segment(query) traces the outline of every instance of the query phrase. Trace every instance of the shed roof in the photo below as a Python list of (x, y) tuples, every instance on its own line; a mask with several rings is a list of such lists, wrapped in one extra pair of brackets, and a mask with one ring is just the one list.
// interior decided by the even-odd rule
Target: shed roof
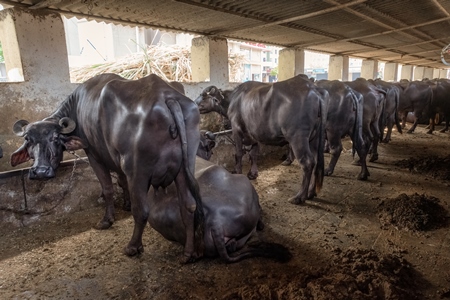
[(178, 31), (207, 36), (249, 41), (284, 47), (289, 47), (340, 55), (438, 68), (448, 68), (440, 61), (441, 50), (450, 43), (450, 1), (442, 0), (310, 0), (165, 0), (132, 0), (128, 1), (106, 0), (0, 0), (0, 3), (37, 9), (49, 9), (67, 16), (73, 16), (120, 24), (141, 26), (172, 31)]

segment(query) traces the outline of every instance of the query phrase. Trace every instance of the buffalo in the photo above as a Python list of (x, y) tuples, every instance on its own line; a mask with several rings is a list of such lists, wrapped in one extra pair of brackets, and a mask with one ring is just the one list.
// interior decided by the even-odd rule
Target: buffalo
[(22, 120), (15, 123), (14, 130), (16, 134), (25, 138), (23, 145), (11, 155), (11, 165), (15, 166), (31, 159), (35, 161), (29, 172), (29, 179), (47, 179), (53, 177), (65, 150), (72, 151), (83, 149), (101, 185), (106, 206), (104, 218), (94, 227), (98, 229), (107, 229), (114, 223), (113, 185), (110, 172), (117, 172), (119, 184), (123, 187), (131, 202), (131, 209), (135, 224), (131, 240), (125, 248), (125, 253), (130, 256), (143, 252), (142, 235), (147, 222), (150, 210), (147, 196), (150, 186), (156, 189), (168, 187), (174, 181), (180, 201), (179, 212), (185, 225), (184, 262), (192, 261), (202, 254), (203, 230), (203, 211), (197, 182), (194, 176), (196, 152), (199, 144), (199, 112), (195, 103), (156, 75), (150, 75), (138, 80), (126, 80), (116, 74), (102, 74), (88, 80), (76, 88), (48, 118), (32, 123)]
[[(262, 230), (264, 226), (261, 220), (261, 209), (258, 195), (247, 177), (241, 174), (232, 174), (220, 166), (208, 161), (211, 156), (211, 150), (214, 145), (214, 136), (211, 132), (202, 133), (201, 142), (197, 154), (195, 172), (195, 176), (199, 184), (205, 218), (204, 243), (204, 257), (214, 257), (218, 256), (227, 263), (236, 262), (248, 257), (259, 256), (273, 258), (284, 262), (291, 257), (289, 251), (280, 245), (272, 243), (264, 243), (254, 246), (249, 246), (247, 242), (257, 230)], [(149, 193), (150, 205), (149, 224), (158, 232), (168, 240), (184, 244), (186, 239), (186, 230), (180, 213), (178, 196), (175, 185), (171, 184), (165, 191), (158, 191), (152, 188)]]
[(323, 154), (324, 132), (329, 96), (327, 91), (317, 87), (309, 80), (300, 75), (293, 78), (275, 83), (264, 83), (251, 81), (240, 84), (227, 96), (215, 97), (218, 101), (213, 100), (210, 92), (207, 98), (202, 95), (195, 101), (199, 108), (206, 112), (204, 101), (211, 101), (209, 107), (222, 106), (222, 111), (226, 111), (231, 123), (232, 134), (235, 145), (235, 173), (242, 174), (242, 167), (243, 145), (251, 146), (249, 153), (251, 168), (247, 175), (251, 180), (258, 177), (257, 159), (259, 152), (259, 143), (280, 146), (289, 144), (304, 173), (300, 191), (290, 201), (296, 204), (302, 203), (307, 199), (312, 199), (321, 188), (324, 174), (324, 158)]

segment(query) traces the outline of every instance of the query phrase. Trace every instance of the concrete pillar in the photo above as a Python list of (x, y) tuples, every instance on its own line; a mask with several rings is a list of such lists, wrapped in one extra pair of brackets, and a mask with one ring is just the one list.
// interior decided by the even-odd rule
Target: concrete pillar
[(440, 69), (434, 68), (433, 71), (433, 79), (436, 78), (440, 78)]
[(384, 81), (394, 81), (394, 82), (398, 81), (398, 63), (387, 63), (385, 64), (384, 73), (384, 77), (383, 75)]
[(401, 79), (407, 79), (407, 80), (411, 81), (413, 77), (413, 73), (414, 67), (413, 65), (404, 65), (402, 66), (401, 75)]
[(422, 80), (424, 77), (424, 72), (425, 68), (420, 66), (416, 66), (413, 73), (414, 74), (413, 78), (415, 79), (413, 80)]
[(369, 59), (367, 60), (363, 60), (362, 62), (361, 73), (361, 77), (367, 79), (374, 79), (378, 77), (378, 62), (377, 60), (373, 60)]
[(447, 79), (448, 77), (448, 69), (441, 69), (439, 74), (439, 78), (443, 78)]
[(228, 56), (228, 48), (226, 39), (205, 37), (199, 37), (192, 40), (191, 52), (192, 72), (193, 81), (196, 82), (209, 81), (213, 84), (219, 86), (228, 85), (229, 81)]
[(300, 74), (304, 74), (305, 64), (305, 51), (296, 49), (288, 48), (280, 50), (279, 55), (278, 77), (278, 81), (286, 80)]
[(64, 84), (70, 82), (70, 78), (64, 28), (62, 20), (59, 14), (46, 11), (33, 11), (15, 7), (1, 11), (0, 20), (0, 38), (4, 52), (5, 62), (8, 74), (13, 73), (19, 80), (12, 81), (21, 81), (20, 79), (31, 82), (37, 85), (51, 83), (56, 88), (59, 83)]
[(428, 68), (424, 68), (424, 75), (423, 75), (424, 77), (422, 78), (427, 78), (431, 80), (432, 79), (434, 78), (433, 74), (433, 70), (435, 69), (431, 68), (427, 67)]
[(332, 55), (334, 56), (330, 56), (329, 62), (328, 73), (328, 80), (335, 80), (348, 81), (349, 79), (349, 58), (348, 56), (344, 56)]

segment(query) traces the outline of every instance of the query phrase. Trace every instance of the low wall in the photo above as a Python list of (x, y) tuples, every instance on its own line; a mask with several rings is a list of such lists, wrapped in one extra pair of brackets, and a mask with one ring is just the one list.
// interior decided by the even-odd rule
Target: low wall
[[(44, 181), (28, 180), (28, 168), (7, 172), (0, 173), (0, 225), (14, 228), (36, 224), (40, 222), (50, 222), (58, 218), (63, 218), (76, 211), (87, 210), (103, 204), (100, 184), (92, 169), (85, 158), (64, 161), (58, 169), (55, 178)], [(234, 147), (228, 138), (223, 135), (217, 138), (211, 161), (223, 166), (231, 172), (234, 166)], [(286, 152), (286, 147), (261, 146), (261, 157), (268, 155), (276, 155), (280, 157)], [(115, 200), (117, 209), (121, 209), (123, 201), (121, 189), (117, 184), (115, 176), (113, 177), (115, 192)], [(248, 155), (245, 155), (243, 160), (245, 164), (244, 174), (248, 173)]]

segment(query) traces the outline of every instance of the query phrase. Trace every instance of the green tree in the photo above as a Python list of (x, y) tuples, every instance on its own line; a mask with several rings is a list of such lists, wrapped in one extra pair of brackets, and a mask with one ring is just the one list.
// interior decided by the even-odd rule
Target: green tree
[(277, 76), (278, 74), (278, 66), (274, 68), (273, 68), (270, 73), (271, 76)]
[(3, 63), (4, 61), (3, 51), (2, 46), (0, 41), (0, 63)]

